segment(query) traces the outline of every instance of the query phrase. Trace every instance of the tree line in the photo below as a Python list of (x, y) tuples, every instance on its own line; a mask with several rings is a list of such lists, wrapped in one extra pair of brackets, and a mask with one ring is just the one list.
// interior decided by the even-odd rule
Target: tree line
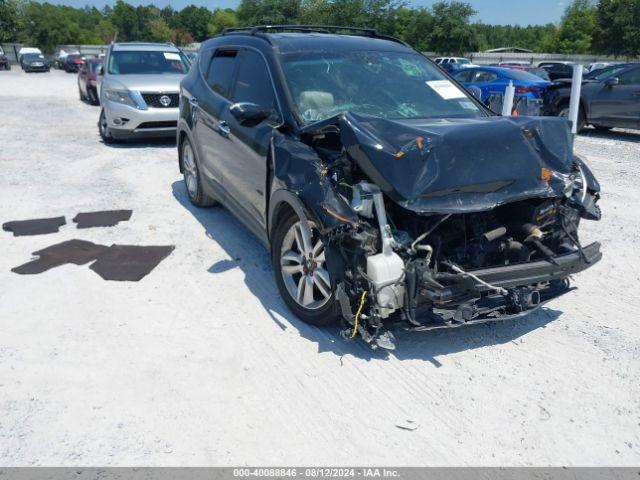
[(539, 52), (578, 54), (598, 53), (623, 57), (637, 57), (640, 53), (640, 0), (575, 0), (567, 7), (559, 24), (518, 26), (512, 25), (491, 25), (473, 21), (477, 13), (470, 4), (459, 1), (438, 1), (430, 7), (412, 7), (403, 0), (242, 0), (236, 9), (209, 9), (192, 5), (177, 11), (170, 6), (161, 9), (151, 5), (134, 7), (122, 0), (101, 10), (94, 7), (75, 8), (30, 0), (0, 0), (0, 42), (17, 42), (37, 46), (47, 52), (52, 52), (56, 45), (73, 44), (106, 44), (112, 41), (171, 41), (180, 45), (202, 41), (218, 33), (225, 27), (267, 24), (320, 24), (375, 28), (381, 33), (399, 37), (420, 50), (448, 54), (460, 54), (500, 47), (516, 46)]

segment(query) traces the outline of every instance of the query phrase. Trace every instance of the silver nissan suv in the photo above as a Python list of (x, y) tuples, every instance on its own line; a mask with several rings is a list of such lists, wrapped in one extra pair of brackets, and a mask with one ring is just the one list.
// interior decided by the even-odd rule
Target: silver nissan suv
[(175, 137), (178, 116), (179, 90), (180, 82), (189, 69), (190, 63), (185, 54), (173, 44), (141, 43), (115, 43), (110, 46), (98, 76), (98, 84), (100, 100), (102, 107), (98, 124), (101, 139), (106, 143), (135, 138), (166, 137)]

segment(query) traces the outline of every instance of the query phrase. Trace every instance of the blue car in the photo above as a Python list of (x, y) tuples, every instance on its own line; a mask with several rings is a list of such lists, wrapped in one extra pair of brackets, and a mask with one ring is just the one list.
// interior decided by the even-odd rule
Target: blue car
[(467, 87), (476, 87), (480, 89), (481, 93), (481, 101), (486, 103), (492, 94), (504, 94), (511, 80), (516, 88), (516, 94), (520, 96), (525, 96), (531, 99), (541, 99), (544, 92), (551, 83), (551, 82), (543, 80), (537, 76), (523, 71), (512, 69), (496, 67), (473, 67), (460, 70), (453, 73), (453, 77)]

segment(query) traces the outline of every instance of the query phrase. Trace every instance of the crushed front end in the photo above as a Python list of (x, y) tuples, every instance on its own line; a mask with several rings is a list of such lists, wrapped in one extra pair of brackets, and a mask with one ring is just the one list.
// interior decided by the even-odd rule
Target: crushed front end
[(560, 119), (518, 118), (495, 118), (411, 124), (346, 113), (306, 128), (301, 139), (319, 156), (314, 166), (320, 187), (307, 203), (312, 203), (325, 228), (321, 233), (326, 246), (327, 265), (335, 287), (336, 299), (345, 324), (344, 337), (360, 336), (374, 347), (394, 348), (393, 328), (426, 330), (508, 318), (525, 313), (569, 290), (569, 276), (590, 267), (601, 259), (600, 244), (581, 245), (578, 230), (581, 219), (599, 220), (599, 185), (584, 162), (573, 155), (567, 123)]

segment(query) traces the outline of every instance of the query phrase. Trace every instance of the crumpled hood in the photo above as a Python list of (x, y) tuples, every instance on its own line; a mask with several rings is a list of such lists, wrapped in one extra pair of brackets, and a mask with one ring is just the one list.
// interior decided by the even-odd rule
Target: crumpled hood
[(143, 74), (139, 75), (129, 74), (127, 75), (118, 75), (109, 78), (109, 84), (118, 84), (118, 88), (141, 92), (176, 93), (179, 91), (179, 86), (180, 82), (185, 76), (181, 74)]
[(573, 167), (572, 137), (566, 119), (550, 117), (493, 117), (424, 121), (395, 121), (348, 112), (337, 117), (344, 147), (359, 166), (391, 199), (408, 209), (421, 213), (458, 213), (491, 209), (498, 205), (532, 197), (550, 197), (562, 194)]

